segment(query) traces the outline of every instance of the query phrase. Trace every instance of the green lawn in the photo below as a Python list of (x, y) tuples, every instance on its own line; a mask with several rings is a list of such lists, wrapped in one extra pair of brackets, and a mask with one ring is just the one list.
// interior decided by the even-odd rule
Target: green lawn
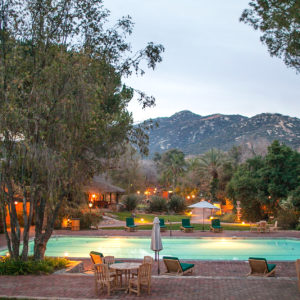
[[(232, 225), (222, 224), (224, 230), (246, 231), (249, 231), (250, 227), (251, 226), (243, 225), (245, 226), (237, 225)], [(152, 229), (152, 225), (138, 225), (138, 230), (150, 230)], [(182, 224), (172, 224), (171, 227), (172, 230), (180, 230), (180, 225)], [(123, 227), (107, 227), (104, 229), (115, 230), (122, 230), (125, 228)], [(192, 224), (195, 228), (193, 229), (198, 230), (202, 230), (202, 224)], [(210, 227), (208, 224), (204, 224), (204, 230), (208, 231)], [(166, 223), (167, 229), (168, 231), (170, 228), (170, 227), (168, 223)]]
[[(189, 218), (190, 220), (190, 217), (185, 215), (164, 215), (146, 214), (136, 214), (135, 220), (136, 222), (142, 220), (140, 219), (144, 219), (144, 222), (147, 223), (152, 223), (154, 218), (155, 217), (164, 218), (166, 224), (169, 219), (172, 222), (182, 222), (180, 221), (184, 218)], [(119, 220), (125, 221), (127, 217), (131, 217), (131, 212), (115, 212), (110, 214), (110, 215), (114, 215)]]

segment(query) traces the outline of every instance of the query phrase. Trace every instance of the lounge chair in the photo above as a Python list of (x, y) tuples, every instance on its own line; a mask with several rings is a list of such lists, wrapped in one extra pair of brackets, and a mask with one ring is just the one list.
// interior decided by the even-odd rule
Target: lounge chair
[(265, 277), (274, 276), (275, 274), (276, 265), (274, 264), (268, 264), (266, 259), (264, 258), (259, 258), (251, 257), (248, 259), (251, 270), (247, 275), (248, 276), (261, 276)]
[(194, 264), (186, 263), (180, 263), (179, 259), (176, 257), (163, 256), (163, 261), (166, 267), (167, 271), (165, 274), (172, 275), (183, 275), (187, 273), (191, 273), (193, 272)]
[(160, 223), (160, 230), (161, 232), (165, 232), (167, 228), (165, 224), (164, 219), (161, 218), (159, 219)]
[(133, 292), (137, 293), (137, 296), (140, 296), (141, 288), (142, 286), (146, 286), (147, 287), (148, 295), (150, 295), (151, 281), (151, 265), (147, 263), (141, 265), (138, 270), (137, 277), (129, 280), (129, 288), (128, 286), (129, 293), (130, 295), (132, 291)]
[(137, 227), (134, 223), (134, 219), (131, 217), (127, 218), (126, 217), (126, 222), (125, 231), (136, 231), (137, 229)]
[(298, 288), (300, 292), (300, 259), (297, 259), (295, 263), (296, 265), (296, 269), (298, 280)]
[(91, 259), (93, 264), (102, 264), (103, 262), (103, 254), (99, 252), (93, 251), (91, 251), (90, 254)]
[(211, 222), (210, 231), (217, 232), (221, 232), (223, 231), (223, 227), (221, 226), (220, 221), (219, 219), (212, 219)]
[(193, 232), (194, 228), (195, 227), (191, 226), (190, 221), (190, 219), (182, 219), (182, 226), (180, 228), (181, 231), (188, 232)]
[(278, 221), (275, 221), (275, 222), (274, 226), (269, 226), (269, 231), (272, 232), (277, 232), (279, 228), (278, 225)]

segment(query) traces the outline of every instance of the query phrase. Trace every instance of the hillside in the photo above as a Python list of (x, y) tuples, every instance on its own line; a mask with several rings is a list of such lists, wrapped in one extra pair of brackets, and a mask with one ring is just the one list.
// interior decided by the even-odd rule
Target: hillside
[(206, 116), (201, 116), (188, 111), (181, 111), (170, 117), (160, 118), (152, 120), (158, 123), (159, 127), (155, 127), (149, 132), (150, 144), (149, 143), (150, 157), (155, 152), (163, 152), (169, 149), (176, 148), (180, 149), (187, 154), (198, 154), (203, 153), (213, 147), (223, 150), (228, 150), (234, 145), (244, 144), (250, 142), (263, 140), (271, 142), (276, 138), (295, 149), (300, 149), (300, 119), (278, 114), (263, 113), (250, 118), (239, 115), (227, 115), (217, 114)]

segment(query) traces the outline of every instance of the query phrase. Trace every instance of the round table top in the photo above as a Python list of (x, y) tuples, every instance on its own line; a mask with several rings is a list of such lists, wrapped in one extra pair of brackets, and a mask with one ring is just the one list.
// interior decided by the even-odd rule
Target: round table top
[(120, 270), (125, 270), (138, 269), (141, 265), (141, 263), (126, 262), (124, 263), (118, 263), (112, 264), (111, 263), (110, 268)]

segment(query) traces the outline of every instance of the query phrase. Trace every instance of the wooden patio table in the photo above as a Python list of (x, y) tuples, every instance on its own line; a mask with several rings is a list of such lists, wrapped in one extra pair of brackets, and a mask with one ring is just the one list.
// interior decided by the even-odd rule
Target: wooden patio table
[[(130, 276), (131, 270), (137, 270), (141, 265), (141, 263), (127, 262), (123, 262), (125, 263), (115, 263), (110, 265), (109, 267), (117, 271), (121, 271), (125, 276), (124, 287), (121, 286), (121, 284), (119, 289), (125, 289), (127, 293), (128, 289), (128, 287)], [(117, 281), (117, 285), (119, 284)]]

